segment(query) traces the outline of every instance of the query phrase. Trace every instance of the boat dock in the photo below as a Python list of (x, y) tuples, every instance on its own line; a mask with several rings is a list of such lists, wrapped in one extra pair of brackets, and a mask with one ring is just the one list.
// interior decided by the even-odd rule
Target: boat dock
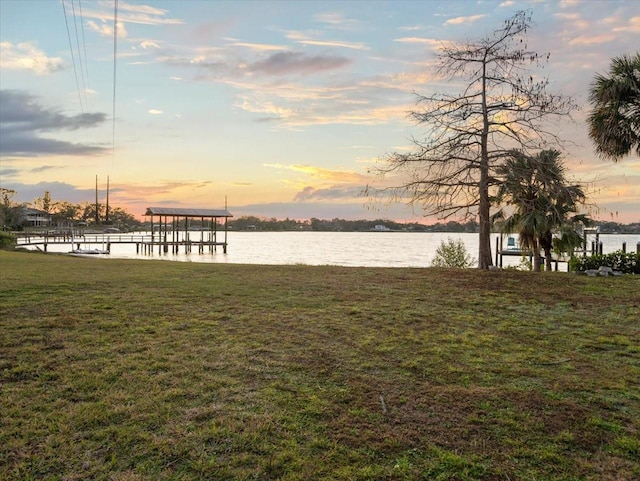
[[(177, 254), (182, 250), (185, 254), (197, 251), (200, 255), (207, 252), (213, 253), (220, 247), (226, 254), (228, 244), (226, 240), (220, 241), (210, 238), (173, 240), (150, 234), (88, 234), (80, 235), (52, 234), (48, 233), (40, 234), (31, 233), (31, 234), (18, 234), (16, 247), (28, 247), (32, 246), (47, 252), (49, 246), (58, 245), (68, 245), (71, 251), (77, 250), (81, 251), (83, 247), (97, 248), (110, 254), (112, 245), (125, 244), (136, 246), (136, 254), (152, 254), (156, 252), (160, 254), (172, 253)], [(197, 237), (198, 231), (189, 232)]]
[[(527, 258), (531, 262), (534, 254), (530, 251), (521, 249), (513, 236), (508, 236), (506, 248), (503, 243), (503, 236), (496, 237), (495, 250), (495, 265), (501, 268), (503, 267), (503, 257), (515, 256)], [(582, 249), (576, 249), (573, 254), (582, 256), (603, 254), (603, 244), (600, 240), (599, 235), (599, 229), (595, 228), (585, 229)], [(566, 257), (559, 258), (553, 255), (552, 262), (554, 265), (554, 270), (557, 271), (559, 263), (568, 263), (570, 258)], [(621, 248), (622, 253), (627, 253), (627, 245), (624, 241)], [(588, 236), (593, 235), (596, 237), (590, 242), (590, 251), (589, 248)], [(640, 255), (640, 242), (637, 242), (636, 251)], [(543, 256), (541, 262), (545, 261)]]
[[(18, 233), (16, 247), (24, 247), (33, 246), (46, 252), (51, 245), (69, 245), (71, 251), (82, 251), (81, 246), (91, 247), (93, 251), (110, 253), (112, 245), (123, 244), (136, 245), (136, 254), (152, 254), (157, 250), (158, 254), (178, 254), (182, 249), (185, 254), (196, 252), (200, 254), (216, 252), (219, 247), (227, 254), (227, 219), (233, 216), (226, 210), (167, 208), (151, 207), (146, 210), (146, 216), (151, 216), (151, 232), (143, 234), (113, 233), (90, 233), (82, 229), (75, 228), (64, 231), (54, 231)], [(194, 219), (199, 221), (197, 228), (192, 226)]]

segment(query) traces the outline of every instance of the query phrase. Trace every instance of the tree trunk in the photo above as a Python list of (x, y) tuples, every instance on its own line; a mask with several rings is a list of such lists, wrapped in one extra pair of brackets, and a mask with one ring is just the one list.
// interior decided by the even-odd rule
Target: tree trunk
[(487, 107), (486, 60), (486, 54), (483, 61), (482, 74), (482, 105), (483, 127), (481, 138), (480, 178), (479, 185), (479, 208), (478, 212), (479, 222), (479, 249), (478, 268), (483, 269), (488, 269), (493, 265), (490, 241), (491, 231), (490, 215), (489, 184), (489, 160), (488, 145), (489, 119)]
[(548, 230), (543, 237), (541, 237), (539, 241), (540, 243), (540, 247), (544, 250), (545, 256), (545, 261), (546, 271), (552, 271), (551, 262), (551, 254), (553, 246), (553, 236), (550, 230)]
[(532, 268), (533, 272), (541, 272), (541, 263), (540, 248), (541, 247), (537, 246), (533, 248), (533, 264)]
[(550, 248), (546, 247), (545, 248), (544, 250), (545, 254), (545, 270), (548, 271), (552, 271), (552, 252)]
[[(487, 182), (485, 180), (483, 188), (480, 191), (479, 216), (479, 249), (478, 268), (483, 269), (487, 269), (493, 265), (490, 241), (491, 237), (490, 211), (490, 207)], [(485, 174), (481, 177), (487, 177)]]

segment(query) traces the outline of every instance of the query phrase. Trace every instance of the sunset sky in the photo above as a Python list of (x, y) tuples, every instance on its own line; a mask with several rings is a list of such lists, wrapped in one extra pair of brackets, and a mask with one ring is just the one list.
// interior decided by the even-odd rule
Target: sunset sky
[[(410, 149), (410, 138), (421, 134), (406, 114), (413, 108), (414, 92), (461, 91), (462, 86), (434, 80), (431, 66), (441, 42), (475, 40), (493, 31), (518, 10), (531, 9), (535, 26), (529, 33), (529, 48), (551, 55), (549, 64), (531, 74), (550, 78), (549, 91), (573, 96), (582, 109), (553, 129), (570, 142), (563, 150), (571, 177), (590, 184), (593, 217), (620, 222), (640, 222), (640, 158), (631, 156), (615, 164), (597, 159), (587, 134), (588, 88), (596, 73), (607, 73), (611, 58), (640, 49), (640, 0), (610, 1), (232, 1), (197, 0), (118, 2), (118, 39), (114, 46), (114, 0), (0, 0), (0, 186), (18, 191), (15, 202), (31, 202), (48, 190), (54, 200), (93, 201), (96, 174), (103, 199), (108, 175), (111, 183), (110, 202), (140, 217), (148, 206), (222, 208), (227, 200), (231, 214), (281, 218), (386, 218), (411, 221), (434, 221), (403, 205), (370, 204), (361, 192), (368, 183), (381, 182), (367, 173), (387, 153)], [(114, 49), (117, 54), (114, 85)]]

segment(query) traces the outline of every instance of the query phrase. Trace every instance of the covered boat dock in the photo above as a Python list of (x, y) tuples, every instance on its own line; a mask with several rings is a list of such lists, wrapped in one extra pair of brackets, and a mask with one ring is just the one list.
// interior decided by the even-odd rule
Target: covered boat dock
[(148, 207), (145, 216), (151, 216), (151, 242), (143, 244), (144, 250), (151, 254), (157, 245), (159, 253), (178, 253), (182, 246), (185, 253), (190, 253), (194, 247), (198, 248), (198, 253), (211, 252), (217, 251), (217, 247), (222, 247), (224, 253), (227, 253), (227, 224), (228, 218), (233, 217), (226, 209), (196, 209), (157, 207)]

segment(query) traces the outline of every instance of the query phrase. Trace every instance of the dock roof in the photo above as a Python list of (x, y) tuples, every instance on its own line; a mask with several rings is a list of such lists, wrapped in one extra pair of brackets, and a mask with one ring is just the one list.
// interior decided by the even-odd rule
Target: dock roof
[(186, 208), (151, 207), (148, 207), (145, 216), (152, 216), (156, 215), (163, 216), (186, 217), (232, 217), (234, 216), (225, 209), (208, 209)]

